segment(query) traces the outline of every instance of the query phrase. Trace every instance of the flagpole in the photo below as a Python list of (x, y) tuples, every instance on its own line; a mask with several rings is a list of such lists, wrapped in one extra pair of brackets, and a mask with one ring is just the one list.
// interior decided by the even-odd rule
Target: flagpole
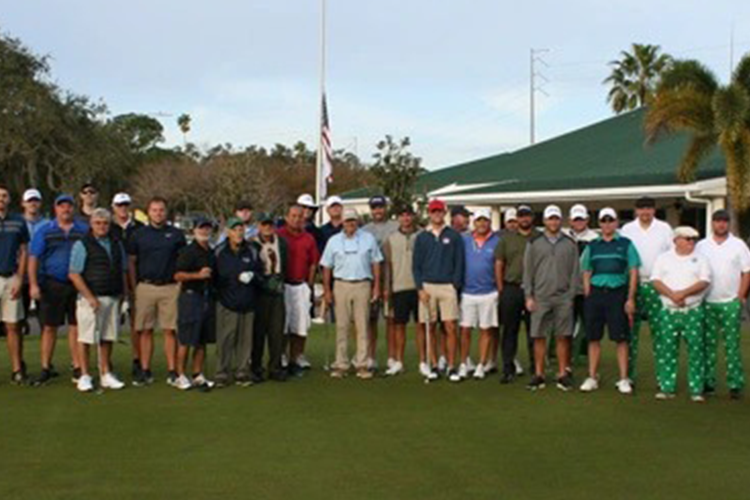
[(322, 128), (323, 124), (323, 97), (325, 93), (326, 37), (326, 0), (321, 0), (321, 11), (320, 44), (320, 92), (318, 101), (319, 105), (318, 126), (318, 142), (316, 164), (316, 204), (320, 207), (316, 215), (317, 222), (320, 226), (322, 222), (323, 211), (321, 206), (324, 200), (321, 199), (322, 193), (322, 183), (327, 181), (322, 177), (323, 157), (323, 132)]

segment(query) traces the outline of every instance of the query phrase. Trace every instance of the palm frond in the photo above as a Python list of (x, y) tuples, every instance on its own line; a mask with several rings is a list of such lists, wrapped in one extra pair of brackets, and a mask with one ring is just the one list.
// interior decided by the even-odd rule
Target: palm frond
[(695, 179), (695, 175), (702, 160), (706, 158), (709, 154), (713, 152), (717, 146), (717, 141), (715, 135), (699, 135), (695, 134), (691, 139), (688, 147), (678, 167), (677, 176), (682, 183), (691, 182)]
[(748, 53), (743, 56), (738, 64), (735, 69), (733, 75), (732, 82), (743, 87), (748, 94), (750, 94), (750, 53)]
[(714, 134), (714, 122), (711, 96), (697, 91), (691, 88), (684, 88), (659, 94), (655, 96), (647, 111), (644, 124), (646, 139), (647, 143), (653, 143), (663, 135), (667, 135), (679, 131), (683, 131), (700, 136), (709, 136)]
[(726, 161), (727, 188), (731, 203), (739, 213), (746, 212), (750, 207), (750, 132), (747, 131), (737, 140), (732, 143), (722, 144), (722, 148)]
[(656, 94), (686, 87), (694, 88), (697, 91), (709, 94), (713, 94), (719, 86), (718, 80), (714, 73), (704, 65), (698, 61), (694, 60), (676, 60), (670, 66), (662, 75), (656, 90)]
[(736, 83), (718, 89), (712, 100), (712, 105), (714, 116), (716, 132), (720, 135), (721, 142), (731, 143), (736, 142), (747, 128), (747, 121), (750, 114), (750, 96), (742, 86)]

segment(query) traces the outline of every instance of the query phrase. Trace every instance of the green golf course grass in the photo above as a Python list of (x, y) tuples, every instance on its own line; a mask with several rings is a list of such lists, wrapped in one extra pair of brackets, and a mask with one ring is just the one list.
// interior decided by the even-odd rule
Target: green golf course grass
[[(63, 375), (45, 388), (11, 387), (7, 377), (8, 357), (4, 349), (0, 356), (2, 413), (0, 435), (0, 500), (15, 499), (285, 499), (579, 499), (745, 499), (750, 497), (750, 401), (729, 402), (723, 381), (718, 396), (701, 405), (689, 402), (682, 368), (678, 398), (665, 402), (656, 401), (650, 341), (645, 339), (637, 394), (627, 398), (615, 392), (613, 345), (605, 344), (602, 388), (594, 394), (563, 393), (551, 385), (536, 394), (525, 390), (526, 376), (509, 386), (500, 386), (497, 377), (451, 385), (443, 380), (427, 385), (417, 373), (412, 334), (407, 355), (409, 373), (395, 378), (333, 380), (320, 367), (333, 340), (326, 342), (323, 328), (315, 327), (307, 350), (315, 368), (302, 378), (285, 383), (270, 382), (247, 388), (233, 387), (208, 393), (180, 392), (166, 385), (162, 351), (156, 350), (157, 383), (147, 388), (132, 388), (100, 395), (78, 393), (69, 381), (67, 345), (61, 336), (55, 360)], [(125, 375), (129, 372), (129, 346), (117, 345), (116, 368)], [(27, 357), (32, 373), (38, 373), (38, 337), (27, 341)], [(750, 352), (746, 337), (744, 353)]]

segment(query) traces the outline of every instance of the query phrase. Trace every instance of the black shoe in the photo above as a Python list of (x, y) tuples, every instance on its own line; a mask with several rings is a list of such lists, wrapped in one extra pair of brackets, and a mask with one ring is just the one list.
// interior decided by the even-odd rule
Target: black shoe
[(556, 384), (557, 388), (565, 392), (567, 392), (573, 389), (573, 379), (570, 374), (566, 372), (564, 376), (558, 378)]
[(710, 396), (714, 396), (716, 393), (716, 388), (710, 385), (705, 384), (704, 388), (703, 395), (708, 397)]
[(171, 371), (168, 373), (167, 382), (166, 380), (167, 385), (175, 387), (178, 377), (178, 375), (176, 371)]
[(740, 389), (730, 389), (729, 394), (731, 400), (740, 400), (742, 396), (742, 393)]
[(228, 387), (229, 383), (229, 381), (225, 378), (220, 378), (222, 377), (218, 378), (214, 378), (214, 387), (218, 389), (222, 389)]
[(272, 373), (269, 378), (273, 381), (280, 382), (286, 382), (287, 380), (287, 373), (284, 371), (278, 371), (273, 373)]
[(71, 381), (73, 384), (77, 384), (78, 380), (81, 376), (81, 369), (79, 368), (73, 368), (72, 370), (72, 374)]
[(132, 362), (131, 374), (134, 381), (135, 380), (139, 378), (140, 378), (142, 372), (142, 368), (139, 360), (135, 358)]
[(507, 373), (506, 373), (501, 376), (500, 381), (501, 384), (506, 385), (514, 382), (515, 378), (515, 374)]
[(255, 384), (259, 384), (265, 382), (266, 380), (263, 374), (261, 373), (252, 373), (250, 376), (250, 380)]
[(55, 378), (59, 377), (59, 372), (58, 372), (53, 364), (50, 364), (48, 371), (49, 371), (49, 375), (51, 378)]
[(23, 370), (12, 372), (11, 377), (11, 383), (20, 386), (28, 384), (28, 377)]
[(33, 385), (38, 386), (46, 385), (53, 377), (52, 373), (50, 369), (42, 369), (42, 370), (38, 378), (34, 380)]
[(191, 388), (199, 392), (206, 393), (211, 392), (212, 388), (212, 386), (205, 382), (199, 385), (195, 385)]
[(132, 381), (132, 385), (136, 387), (141, 387), (153, 384), (154, 379), (152, 374), (150, 370), (141, 370), (137, 377), (134, 377)]
[(533, 391), (539, 390), (545, 388), (545, 381), (544, 377), (534, 375), (531, 379), (528, 385), (527, 384), (527, 389)]
[(288, 376), (293, 377), (302, 377), (304, 373), (304, 369), (295, 363), (290, 363), (288, 366), (287, 370)]

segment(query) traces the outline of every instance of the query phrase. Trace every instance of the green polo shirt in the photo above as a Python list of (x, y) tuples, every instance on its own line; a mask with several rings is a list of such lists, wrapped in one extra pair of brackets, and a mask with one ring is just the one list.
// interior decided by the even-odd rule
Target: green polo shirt
[(517, 284), (521, 284), (523, 280), (523, 260), (526, 247), (528, 241), (540, 232), (533, 228), (529, 234), (524, 235), (516, 231), (507, 231), (502, 233), (500, 240), (495, 248), (495, 259), (504, 262), (504, 281), (510, 283)]
[(581, 268), (583, 272), (591, 272), (591, 284), (596, 287), (611, 288), (618, 288), (628, 284), (630, 270), (640, 267), (641, 261), (635, 246), (628, 238), (616, 234), (612, 240), (607, 241), (600, 237), (591, 242), (585, 249), (581, 257)]

